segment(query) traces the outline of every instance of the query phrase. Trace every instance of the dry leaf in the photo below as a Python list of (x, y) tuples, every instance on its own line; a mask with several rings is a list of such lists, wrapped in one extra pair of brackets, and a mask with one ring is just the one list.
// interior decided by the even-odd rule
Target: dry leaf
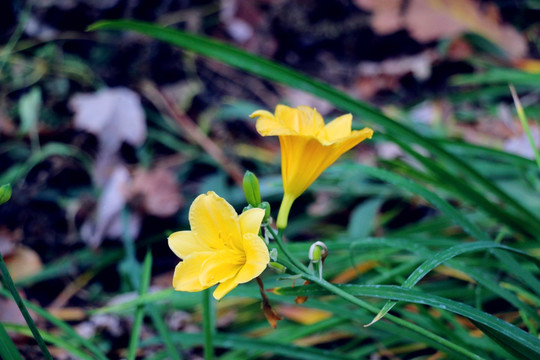
[(127, 169), (122, 165), (118, 165), (115, 169), (105, 185), (101, 195), (99, 199), (94, 217), (87, 219), (81, 228), (81, 236), (84, 241), (93, 248), (97, 248), (105, 237), (120, 237), (126, 230), (131, 238), (136, 238), (139, 232), (141, 224), (141, 220), (139, 214), (131, 213), (126, 225), (122, 218), (122, 212), (127, 202), (125, 195), (125, 191), (128, 187), (131, 181), (131, 177)]
[(365, 10), (372, 11), (371, 23), (375, 32), (383, 36), (401, 29), (406, 29), (415, 40), (425, 43), (448, 37), (452, 38), (467, 32), (474, 32), (493, 42), (506, 52), (509, 57), (514, 59), (524, 57), (527, 53), (527, 44), (525, 39), (513, 26), (502, 24), (498, 8), (494, 4), (482, 5), (479, 1), (463, 0), (411, 0), (405, 3), (406, 7), (402, 12), (403, 0), (386, 1), (366, 0), (355, 0), (356, 4)]
[(311, 325), (331, 317), (332, 313), (327, 311), (316, 309), (304, 307), (287, 305), (283, 305), (278, 307), (278, 311), (286, 318), (295, 321), (304, 325)]
[(115, 88), (113, 89), (105, 89), (93, 94), (80, 94), (76, 95), (70, 100), (69, 105), (75, 112), (75, 127), (89, 132), (95, 134), (107, 149), (118, 149), (123, 141), (136, 146), (142, 144), (146, 137), (146, 125), (144, 111), (140, 102), (139, 96), (134, 92), (126, 88)]
[(6, 264), (11, 276), (15, 282), (19, 280), (23, 279), (36, 274), (42, 271), (43, 266), (40, 258), (35, 251), (27, 247), (20, 245), (22, 246), (18, 246), (14, 253), (5, 259)]
[(174, 215), (183, 203), (183, 199), (181, 195), (179, 185), (173, 173), (165, 168), (161, 167), (148, 170), (140, 168), (135, 171), (131, 184), (126, 191), (126, 195), (130, 203), (135, 204), (135, 207), (151, 215), (162, 217), (166, 217)]
[(7, 228), (3, 226), (0, 226), (0, 254), (5, 257), (11, 255), (15, 250), (22, 237), (22, 231), (19, 229), (12, 231)]

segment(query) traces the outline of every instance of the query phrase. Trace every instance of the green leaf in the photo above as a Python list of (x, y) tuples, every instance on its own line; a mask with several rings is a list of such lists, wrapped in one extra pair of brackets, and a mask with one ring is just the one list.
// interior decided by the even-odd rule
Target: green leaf
[[(241, 336), (229, 334), (215, 334), (213, 339), (217, 347), (235, 349), (239, 349), (256, 352), (262, 351), (293, 359), (314, 360), (352, 360), (352, 357), (338, 353), (334, 351), (319, 349), (312, 347), (303, 347), (279, 343), (277, 345), (275, 342), (255, 339), (248, 339)], [(174, 341), (181, 342), (187, 346), (191, 346), (203, 343), (203, 334), (197, 333), (187, 333), (184, 332), (171, 334)], [(153, 345), (159, 343), (159, 339), (153, 338), (143, 342), (144, 345)]]
[[(135, 311), (135, 317), (133, 323), (132, 330), (129, 342), (127, 360), (134, 360), (136, 356), (136, 353), (139, 342), (139, 337), (142, 325), (144, 314), (145, 305), (138, 305)], [(142, 276), (139, 292), (139, 296), (142, 296), (146, 294), (149, 286), (151, 276), (152, 260), (152, 255), (150, 249), (149, 249), (146, 254), (143, 265)]]
[(524, 346), (519, 342), (510, 337), (504, 336), (481, 323), (476, 321), (472, 321), (474, 325), (488, 336), (498, 344), (509, 353), (518, 359), (527, 359), (534, 360), (538, 359), (538, 351), (531, 351), (528, 347)]
[(326, 84), (303, 75), (298, 72), (242, 50), (208, 38), (143, 22), (127, 20), (101, 21), (89, 26), (89, 30), (107, 29), (112, 30), (133, 30), (197, 53), (218, 60), (235, 67), (252, 73), (267, 79), (285, 84), (328, 100), (337, 107), (355, 114), (365, 122), (379, 129), (386, 131), (386, 136), (391, 140), (399, 144), (415, 144), (420, 145), (437, 157), (439, 161), (447, 163), (468, 178), (468, 181), (474, 182), (486, 192), (495, 195), (499, 201), (518, 211), (522, 217), (530, 222), (531, 226), (521, 228), (520, 231), (534, 237), (538, 234), (533, 229), (540, 229), (540, 219), (518, 201), (461, 159), (449, 153), (435, 141), (423, 136), (406, 126), (390, 118), (368, 105), (352, 98), (346, 94)]
[(9, 184), (5, 184), (5, 185), (0, 186), (0, 205), (8, 201), (11, 197), (12, 193), (12, 189), (10, 185)]
[(24, 360), (20, 354), (15, 345), (9, 336), (1, 322), (0, 323), (0, 354), (3, 360)]
[(362, 238), (370, 235), (373, 229), (374, 221), (379, 210), (384, 200), (377, 198), (366, 201), (357, 206), (352, 212), (351, 216), (349, 220), (348, 232), (351, 237)]
[(36, 86), (32, 88), (32, 90), (22, 96), (19, 102), (19, 112), (21, 123), (19, 131), (23, 134), (27, 134), (31, 131), (37, 127), (37, 125), (42, 104), (42, 96), (40, 88)]
[[(496, 335), (501, 339), (510, 343), (516, 343), (529, 354), (533, 354), (535, 359), (540, 358), (540, 339), (537, 338), (515, 326), (508, 323), (496, 317), (465, 304), (437, 296), (432, 295), (411, 289), (388, 285), (354, 285), (346, 284), (344, 285), (334, 285), (346, 292), (355, 296), (362, 296), (379, 298), (414, 303), (431, 306), (452, 312), (465, 317), (490, 329), (491, 333)], [(298, 287), (275, 288), (274, 293), (281, 295), (304, 296), (318, 296), (331, 294), (331, 292), (316, 285), (306, 285)]]
[[(437, 266), (455, 257), (464, 253), (489, 249), (498, 248), (521, 253), (524, 255), (529, 256), (527, 254), (512, 248), (492, 242), (475, 242), (473, 243), (467, 243), (458, 245), (442, 251), (436, 254), (428, 259), (413, 271), (406, 280), (402, 284), (402, 288), (411, 288), (416, 284)], [(398, 302), (391, 301), (386, 303), (379, 313), (367, 326), (371, 325), (386, 315)]]

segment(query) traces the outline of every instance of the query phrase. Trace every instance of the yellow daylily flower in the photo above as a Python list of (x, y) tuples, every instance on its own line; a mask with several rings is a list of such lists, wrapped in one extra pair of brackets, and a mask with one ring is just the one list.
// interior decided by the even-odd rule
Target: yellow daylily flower
[(173, 278), (173, 286), (175, 290), (193, 292), (200, 291), (220, 283), (212, 295), (219, 300), (239, 284), (248, 282), (261, 274), (269, 262), (269, 254), (267, 246), (258, 235), (265, 211), (259, 208), (254, 208), (246, 211), (239, 216), (229, 203), (211, 191), (206, 194), (199, 195), (192, 204), (189, 211), (189, 219), (191, 231), (179, 231), (170, 235), (168, 239), (169, 246), (174, 253), (183, 260), (176, 266)]
[(275, 110), (275, 114), (262, 110), (255, 111), (250, 117), (257, 117), (256, 129), (263, 136), (278, 136), (281, 147), (282, 175), (283, 180), (284, 194), (277, 220), (277, 227), (281, 229), (286, 228), (288, 215), (293, 202), (299, 196), (311, 185), (320, 174), (343, 154), (367, 138), (371, 138), (374, 130), (367, 128), (357, 131), (352, 131), (352, 114), (347, 114), (339, 117), (325, 125), (323, 118), (314, 108), (303, 106), (292, 108), (282, 105), (278, 105)]

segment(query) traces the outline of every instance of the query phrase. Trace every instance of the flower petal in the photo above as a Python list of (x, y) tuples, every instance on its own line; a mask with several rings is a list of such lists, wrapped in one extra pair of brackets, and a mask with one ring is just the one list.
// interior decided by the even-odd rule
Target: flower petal
[(300, 127), (299, 134), (302, 135), (309, 135), (314, 136), (325, 126), (324, 121), (321, 115), (313, 108), (306, 106), (298, 106), (297, 108), (299, 111), (299, 122), (300, 120), (299, 129)]
[[(199, 279), (201, 284), (206, 287), (212, 286), (219, 282), (222, 282), (235, 277), (241, 268), (245, 258), (242, 253), (230, 251), (225, 251), (213, 254), (212, 256), (208, 257), (199, 270)], [(235, 256), (236, 254), (240, 255), (242, 259), (238, 259), (239, 256)]]
[(257, 235), (252, 233), (248, 233), (243, 235), (244, 245), (244, 249), (246, 257), (246, 262), (245, 264), (238, 273), (234, 280), (238, 283), (244, 283), (249, 281), (260, 275), (265, 269), (270, 260), (267, 246), (261, 238)]
[(290, 128), (282, 121), (280, 121), (274, 117), (274, 115), (267, 111), (262, 110), (258, 110), (250, 115), (251, 118), (258, 117), (256, 124), (256, 128), (259, 133), (263, 136), (288, 135), (293, 135), (297, 133)]
[(230, 279), (219, 284), (213, 293), (214, 299), (219, 300), (228, 293), (235, 288), (238, 284), (234, 279)]
[(324, 127), (328, 141), (332, 142), (345, 137), (351, 135), (352, 118), (352, 114), (345, 114), (335, 119), (329, 123)]
[(202, 252), (200, 253), (195, 253), (187, 257), (176, 266), (173, 278), (173, 287), (178, 291), (184, 291), (193, 292), (200, 291), (209, 287), (202, 284), (199, 279), (199, 274), (203, 264), (213, 253), (209, 252)]
[(248, 210), (243, 213), (239, 216), (239, 222), (242, 233), (244, 235), (248, 233), (258, 234), (263, 219), (265, 214), (265, 210), (258, 208), (254, 208), (249, 210)]
[(188, 257), (191, 253), (199, 252), (210, 251), (210, 248), (193, 236), (192, 231), (179, 231), (170, 235), (168, 239), (168, 244), (171, 250), (180, 258), (184, 259)]
[(215, 193), (211, 191), (206, 194), (199, 195), (191, 205), (189, 213), (189, 219), (194, 238), (196, 238), (203, 244), (208, 247), (216, 250), (234, 247), (241, 249), (242, 245), (242, 240), (240, 228), (238, 221), (238, 216), (234, 208), (224, 199), (220, 197)]

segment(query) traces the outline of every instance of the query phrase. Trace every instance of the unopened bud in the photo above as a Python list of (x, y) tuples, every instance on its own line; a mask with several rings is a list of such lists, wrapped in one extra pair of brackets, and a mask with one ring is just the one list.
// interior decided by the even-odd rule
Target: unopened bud
[(326, 246), (323, 242), (319, 241), (318, 241), (311, 245), (311, 246), (309, 250), (309, 257), (310, 261), (314, 263), (318, 263), (324, 260), (328, 254), (328, 250)]
[(275, 262), (269, 262), (268, 266), (276, 271), (276, 272), (281, 273), (285, 273), (287, 268), (283, 265), (279, 263)]
[(250, 172), (251, 171), (246, 171), (243, 178), (243, 188), (246, 199), (248, 203), (254, 207), (257, 207), (261, 203), (261, 199), (258, 179), (257, 178), (254, 173)]
[(270, 217), (271, 213), (271, 208), (269, 203), (265, 201), (263, 202), (261, 202), (258, 206), (258, 208), (265, 210), (265, 215), (263, 219), (263, 222), (266, 222), (269, 217)]

